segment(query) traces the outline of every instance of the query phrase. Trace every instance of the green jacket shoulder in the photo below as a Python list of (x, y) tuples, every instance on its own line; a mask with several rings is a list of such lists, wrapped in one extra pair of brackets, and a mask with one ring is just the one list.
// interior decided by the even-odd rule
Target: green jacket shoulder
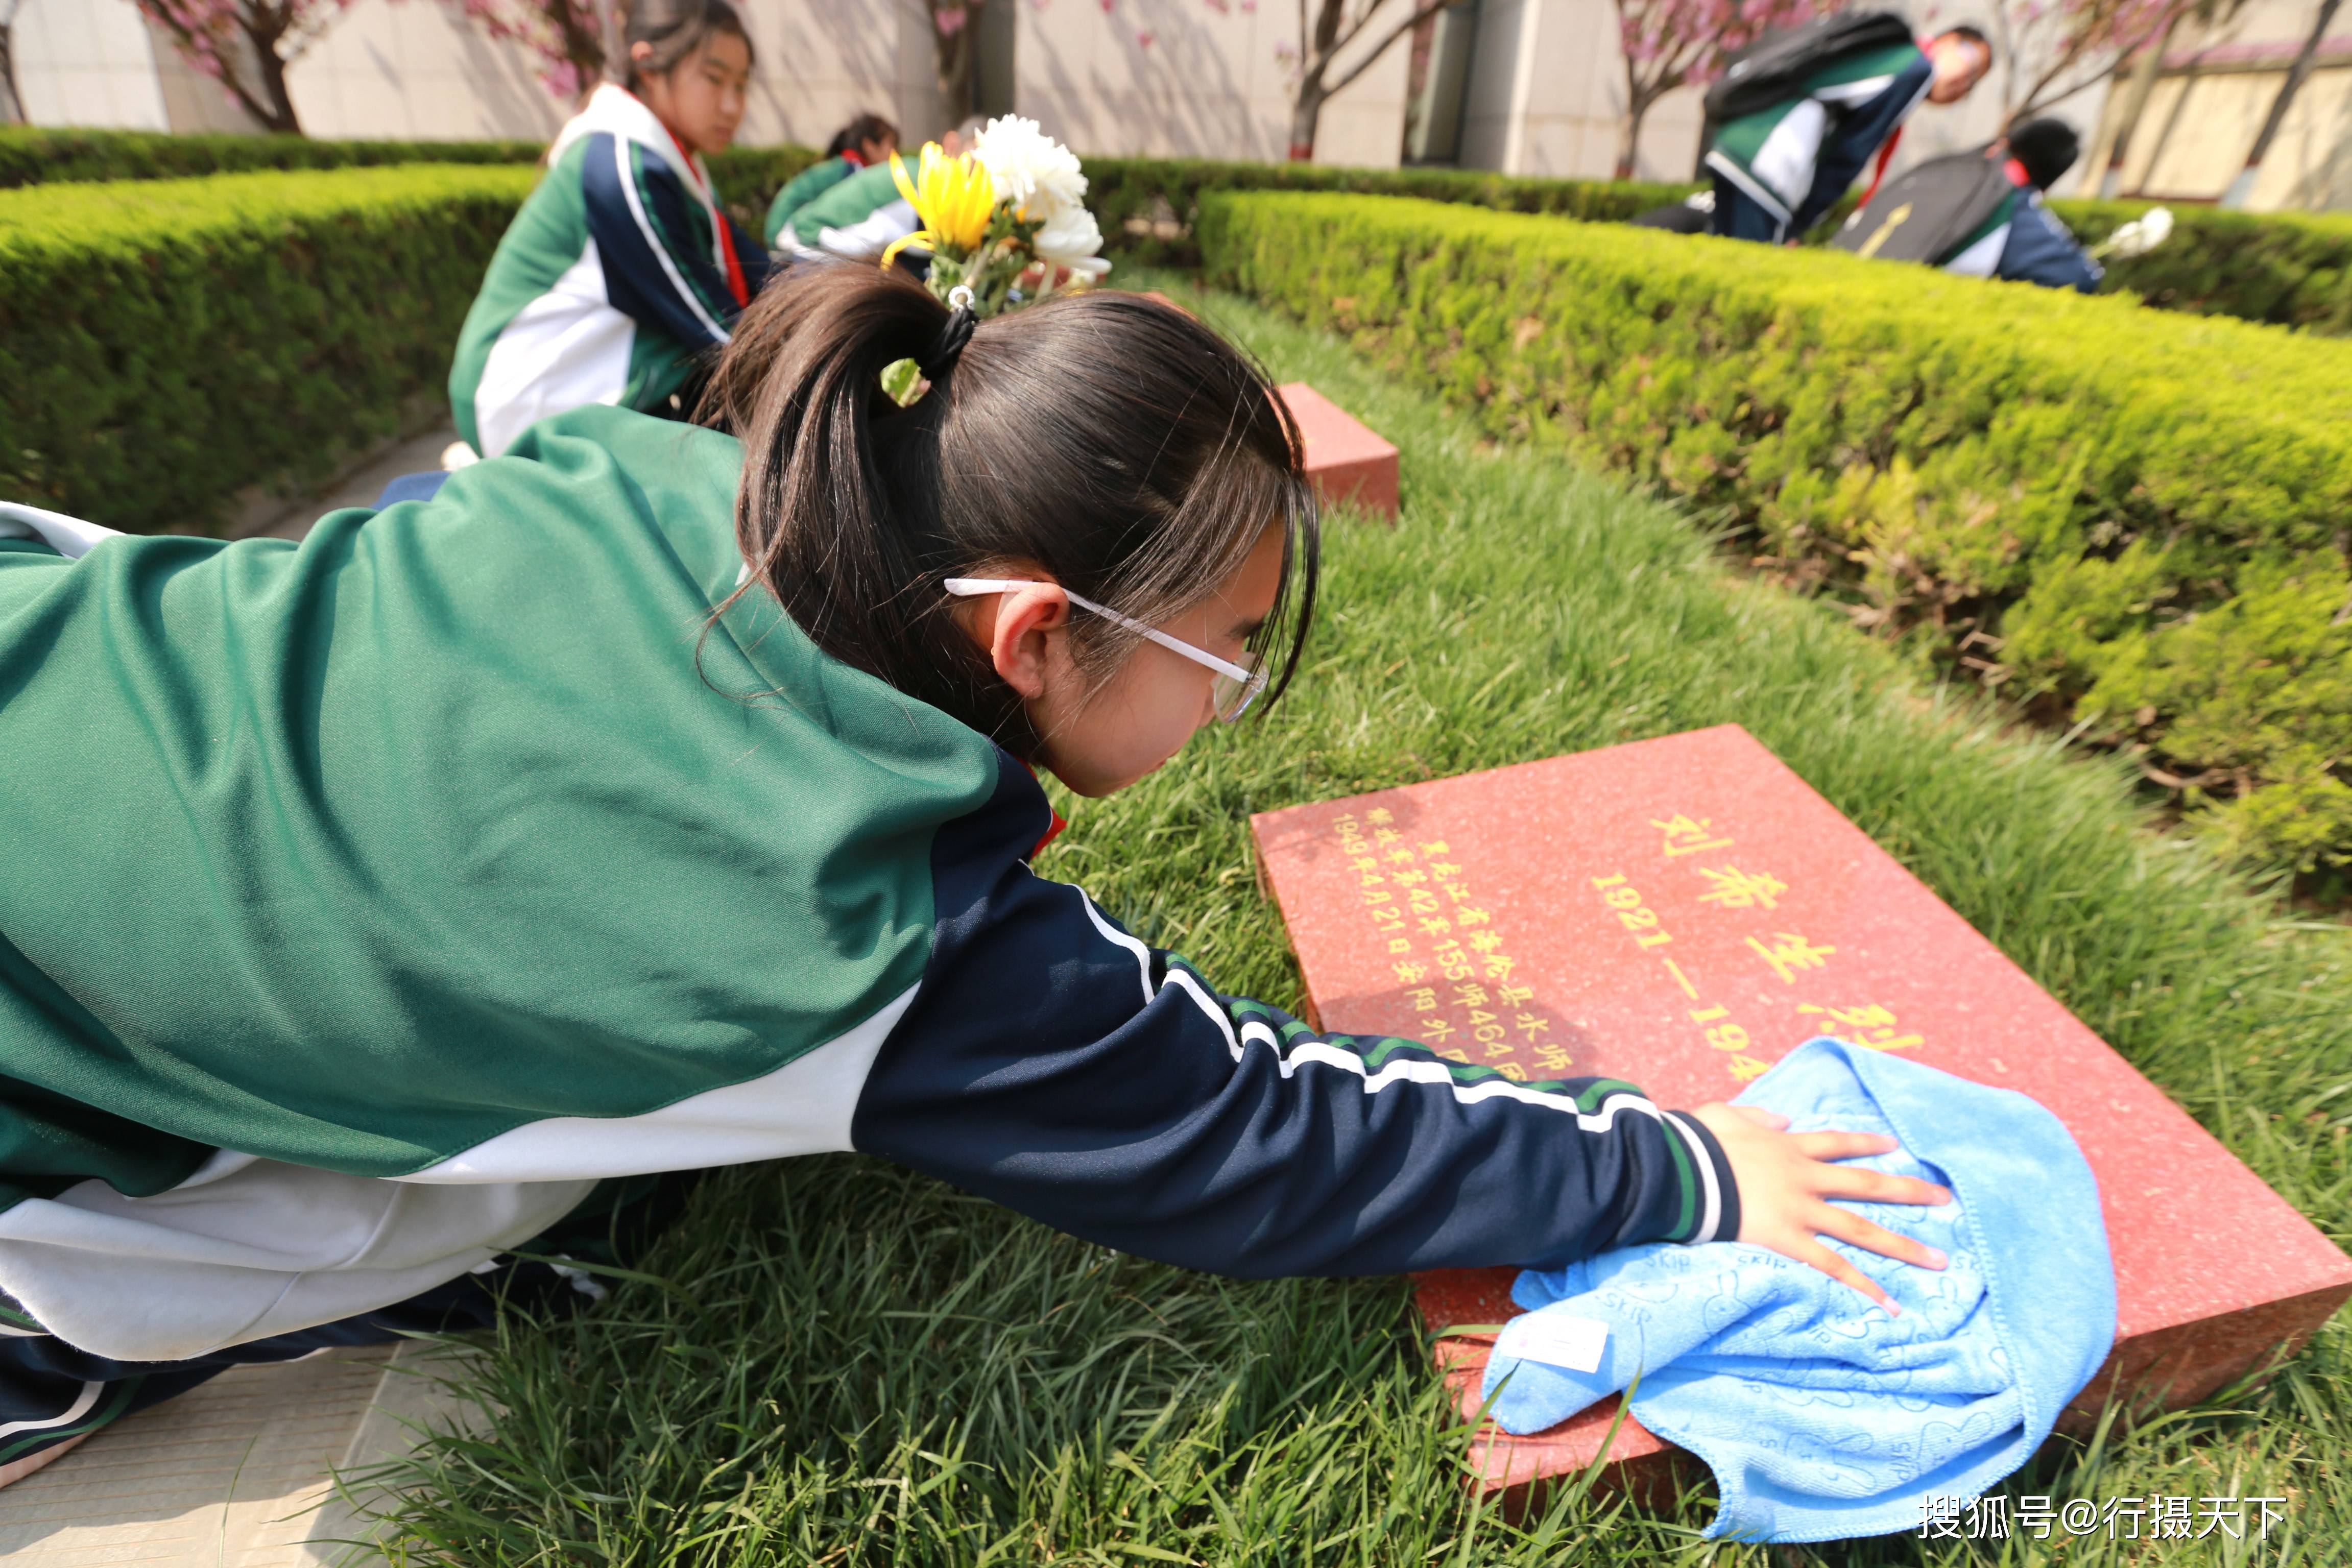
[(768, 211), (763, 230), (764, 244), (772, 251), (785, 239), (785, 226), (800, 208), (859, 171), (857, 166), (843, 156), (824, 159), (797, 174), (778, 192)]
[[(824, 230), (853, 231), (873, 220), (877, 213), (903, 201), (888, 164), (868, 167), (848, 175), (799, 208), (787, 226), (802, 246), (816, 247)], [(904, 227), (910, 230), (913, 225), (910, 220)]]

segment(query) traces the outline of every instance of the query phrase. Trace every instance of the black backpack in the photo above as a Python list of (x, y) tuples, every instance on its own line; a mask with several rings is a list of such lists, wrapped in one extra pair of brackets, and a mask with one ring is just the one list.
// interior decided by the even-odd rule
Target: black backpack
[(1889, 181), (1831, 238), (1832, 246), (1857, 255), (1938, 266), (1948, 261), (2016, 188), (2002, 164), (1980, 149), (1927, 160)]
[(1704, 95), (1704, 112), (1709, 123), (1721, 124), (1786, 101), (1801, 92), (1805, 78), (1832, 59), (1859, 51), (1916, 41), (1911, 26), (1902, 15), (1885, 10), (1841, 13), (1791, 28), (1773, 30), (1729, 57), (1725, 71)]

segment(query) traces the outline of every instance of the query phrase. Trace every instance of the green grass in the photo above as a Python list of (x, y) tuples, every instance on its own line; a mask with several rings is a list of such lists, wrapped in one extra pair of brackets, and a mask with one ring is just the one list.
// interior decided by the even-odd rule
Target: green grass
[[(1483, 1507), (1461, 1482), (1463, 1452), (1399, 1281), (1234, 1283), (1115, 1257), (873, 1161), (832, 1157), (722, 1173), (633, 1281), (583, 1319), (549, 1327), (511, 1321), (488, 1352), (478, 1392), (504, 1409), (487, 1438), (440, 1441), (412, 1460), (397, 1557), (415, 1563), (2340, 1563), (2352, 1554), (2352, 1326), (2342, 1316), (2268, 1386), (2099, 1445), (2054, 1444), (2012, 1491), (2064, 1495), (2287, 1495), (2291, 1522), (2269, 1542), (2081, 1542), (1932, 1552), (1907, 1537), (1796, 1552), (1696, 1543), (1712, 1506), (1701, 1490), (1664, 1516), (1570, 1490), (1517, 1524)], [(1203, 305), (1286, 379), (1307, 378), (1395, 439), (1404, 453), (1405, 516), (1393, 531), (1342, 518), (1330, 532), (1326, 617), (1301, 683), (1270, 722), (1203, 736), (1174, 766), (1114, 802), (1084, 804), (1043, 870), (1083, 883), (1150, 938), (1182, 949), (1224, 987), (1296, 1006), (1299, 989), (1276, 915), (1253, 891), (1248, 812), (1735, 719), (1746, 725), (2341, 1240), (2352, 1184), (2352, 980), (2341, 929), (2290, 925), (2197, 846), (2154, 833), (2122, 771), (1927, 688), (1830, 610), (1727, 575), (1686, 517), (1550, 458), (1483, 447), (1465, 421), (1380, 381), (1332, 343), (1227, 299)]]

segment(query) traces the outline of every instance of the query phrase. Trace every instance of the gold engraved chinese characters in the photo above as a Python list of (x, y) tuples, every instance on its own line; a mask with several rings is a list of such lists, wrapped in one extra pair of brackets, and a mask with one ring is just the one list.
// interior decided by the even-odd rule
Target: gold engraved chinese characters
[[(1513, 977), (1518, 962), (1444, 839), (1409, 836), (1396, 826), (1391, 810), (1377, 807), (1336, 818), (1332, 829), (1364, 909), (1417, 1016), (1414, 1035), (1442, 1055), (1457, 1061), (1484, 1063), (1514, 1081), (1564, 1076), (1571, 1064), (1566, 1046), (1551, 1039), (1552, 1020), (1535, 1003), (1533, 989)], [(1525, 1049), (1538, 1071), (1517, 1059)]]
[[(1700, 1029), (1709, 1048), (1727, 1053), (1729, 1069), (1736, 1081), (1744, 1082), (1763, 1073), (1768, 1064), (1746, 1053), (1751, 1039), (1745, 1029), (1730, 1019), (1730, 1009), (1721, 1005), (1706, 1005), (1696, 982), (1675, 957), (1658, 952), (1655, 956), (1687, 999), (1703, 1005), (1685, 1009), (1693, 1027)], [(1672, 940), (1622, 873), (1590, 879), (1605, 904), (1615, 912), (1619, 922), (1643, 949), (1663, 948)], [(1706, 825), (1677, 815), (1674, 821), (1684, 826), (1684, 831), (1702, 835)], [(1665, 852), (1670, 856), (1675, 852), (1671, 832)], [(1727, 839), (1717, 847), (1729, 847)]]
[[(1693, 921), (1738, 917), (1741, 949), (1792, 993), (1834, 978), (1832, 963), (1839, 948), (1813, 934), (1782, 927), (1801, 924), (1781, 909), (1794, 891), (1790, 883), (1764, 868), (1735, 857), (1736, 837), (1715, 820), (1678, 811), (1649, 820), (1660, 836), (1661, 875), (1674, 878), (1667, 894), (1689, 890)], [(1685, 997), (1686, 1017), (1711, 1049), (1721, 1052), (1730, 1077), (1740, 1083), (1761, 1074), (1769, 1065), (1750, 1049), (1759, 1042), (1726, 1003), (1706, 994), (1697, 977), (1672, 955), (1654, 954)], [(1880, 1003), (1840, 1004), (1801, 998), (1793, 1004), (1801, 1026), (1882, 1051), (1912, 1049), (1926, 1044), (1924, 1035), (1904, 1030), (1895, 1010)], [(1664, 947), (1672, 939), (1622, 873), (1591, 880), (1622, 925), (1643, 948)], [(1683, 908), (1670, 896), (1661, 901)]]

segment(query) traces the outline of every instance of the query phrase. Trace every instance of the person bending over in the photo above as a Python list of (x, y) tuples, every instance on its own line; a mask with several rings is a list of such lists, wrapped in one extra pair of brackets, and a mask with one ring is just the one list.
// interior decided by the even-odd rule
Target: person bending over
[[(837, 262), (794, 267), (752, 302), (722, 351), (698, 427), (596, 404), (548, 419), (418, 501), (328, 514), (302, 542), (119, 537), (28, 507), (0, 507), (0, 810), (11, 843), (0, 873), (0, 1463), (26, 1468), (105, 1422), (239, 1364), (487, 1320), (499, 1291), (559, 1286), (512, 1251), (567, 1252), (657, 1207), (677, 1172), (827, 1150), (882, 1155), (1108, 1248), (1233, 1276), (1382, 1274), (1443, 1266), (1545, 1265), (1643, 1241), (1741, 1239), (1875, 1291), (1822, 1236), (1934, 1267), (1939, 1260), (1827, 1198), (1941, 1203), (1939, 1188), (1834, 1162), (1892, 1146), (1869, 1135), (1790, 1134), (1720, 1103), (1677, 1111), (1610, 1079), (1519, 1083), (1412, 1040), (1322, 1034), (1135, 937), (1080, 888), (1033, 869), (1059, 824), (1033, 768), (1097, 798), (1152, 774), (1207, 725), (1265, 715), (1297, 677), (1318, 594), (1317, 520), (1297, 433), (1264, 376), (1198, 319), (1139, 296), (1089, 291), (977, 324), (897, 272)], [(898, 360), (919, 361), (930, 390), (901, 409), (880, 383)]]
[(772, 200), (764, 223), (764, 242), (771, 251), (789, 246), (784, 226), (803, 205), (863, 169), (887, 166), (889, 155), (898, 150), (898, 131), (890, 122), (877, 114), (862, 114), (835, 133), (826, 148), (825, 156), (786, 183)]
[(1986, 150), (1983, 156), (1997, 162), (2011, 188), (1992, 214), (1941, 265), (1948, 272), (2095, 292), (2105, 272), (2043, 202), (2043, 193), (2070, 169), (2079, 155), (2079, 137), (2071, 126), (2054, 118), (2041, 118), (2018, 126)]
[(753, 56), (745, 26), (729, 0), (635, 0), (626, 25), (629, 85), (602, 84), (550, 149), (548, 171), (510, 224), (461, 329), (448, 385), (459, 437), (478, 455), (501, 455), (531, 423), (592, 402), (683, 413), (688, 387), (703, 356), (727, 344), (734, 320), (767, 277), (767, 254), (723, 214), (703, 158), (730, 145), (741, 118)]
[(1844, 195), (1874, 151), (1891, 147), (1904, 122), (1922, 101), (1949, 105), (1965, 98), (1990, 70), (1993, 56), (1988, 39), (1974, 26), (1958, 26), (1916, 43), (1894, 40), (1832, 53), (1804, 70), (1784, 100), (1727, 120), (1717, 128), (1705, 162), (1715, 179), (1715, 205), (1710, 233), (1776, 244), (1800, 238)]

